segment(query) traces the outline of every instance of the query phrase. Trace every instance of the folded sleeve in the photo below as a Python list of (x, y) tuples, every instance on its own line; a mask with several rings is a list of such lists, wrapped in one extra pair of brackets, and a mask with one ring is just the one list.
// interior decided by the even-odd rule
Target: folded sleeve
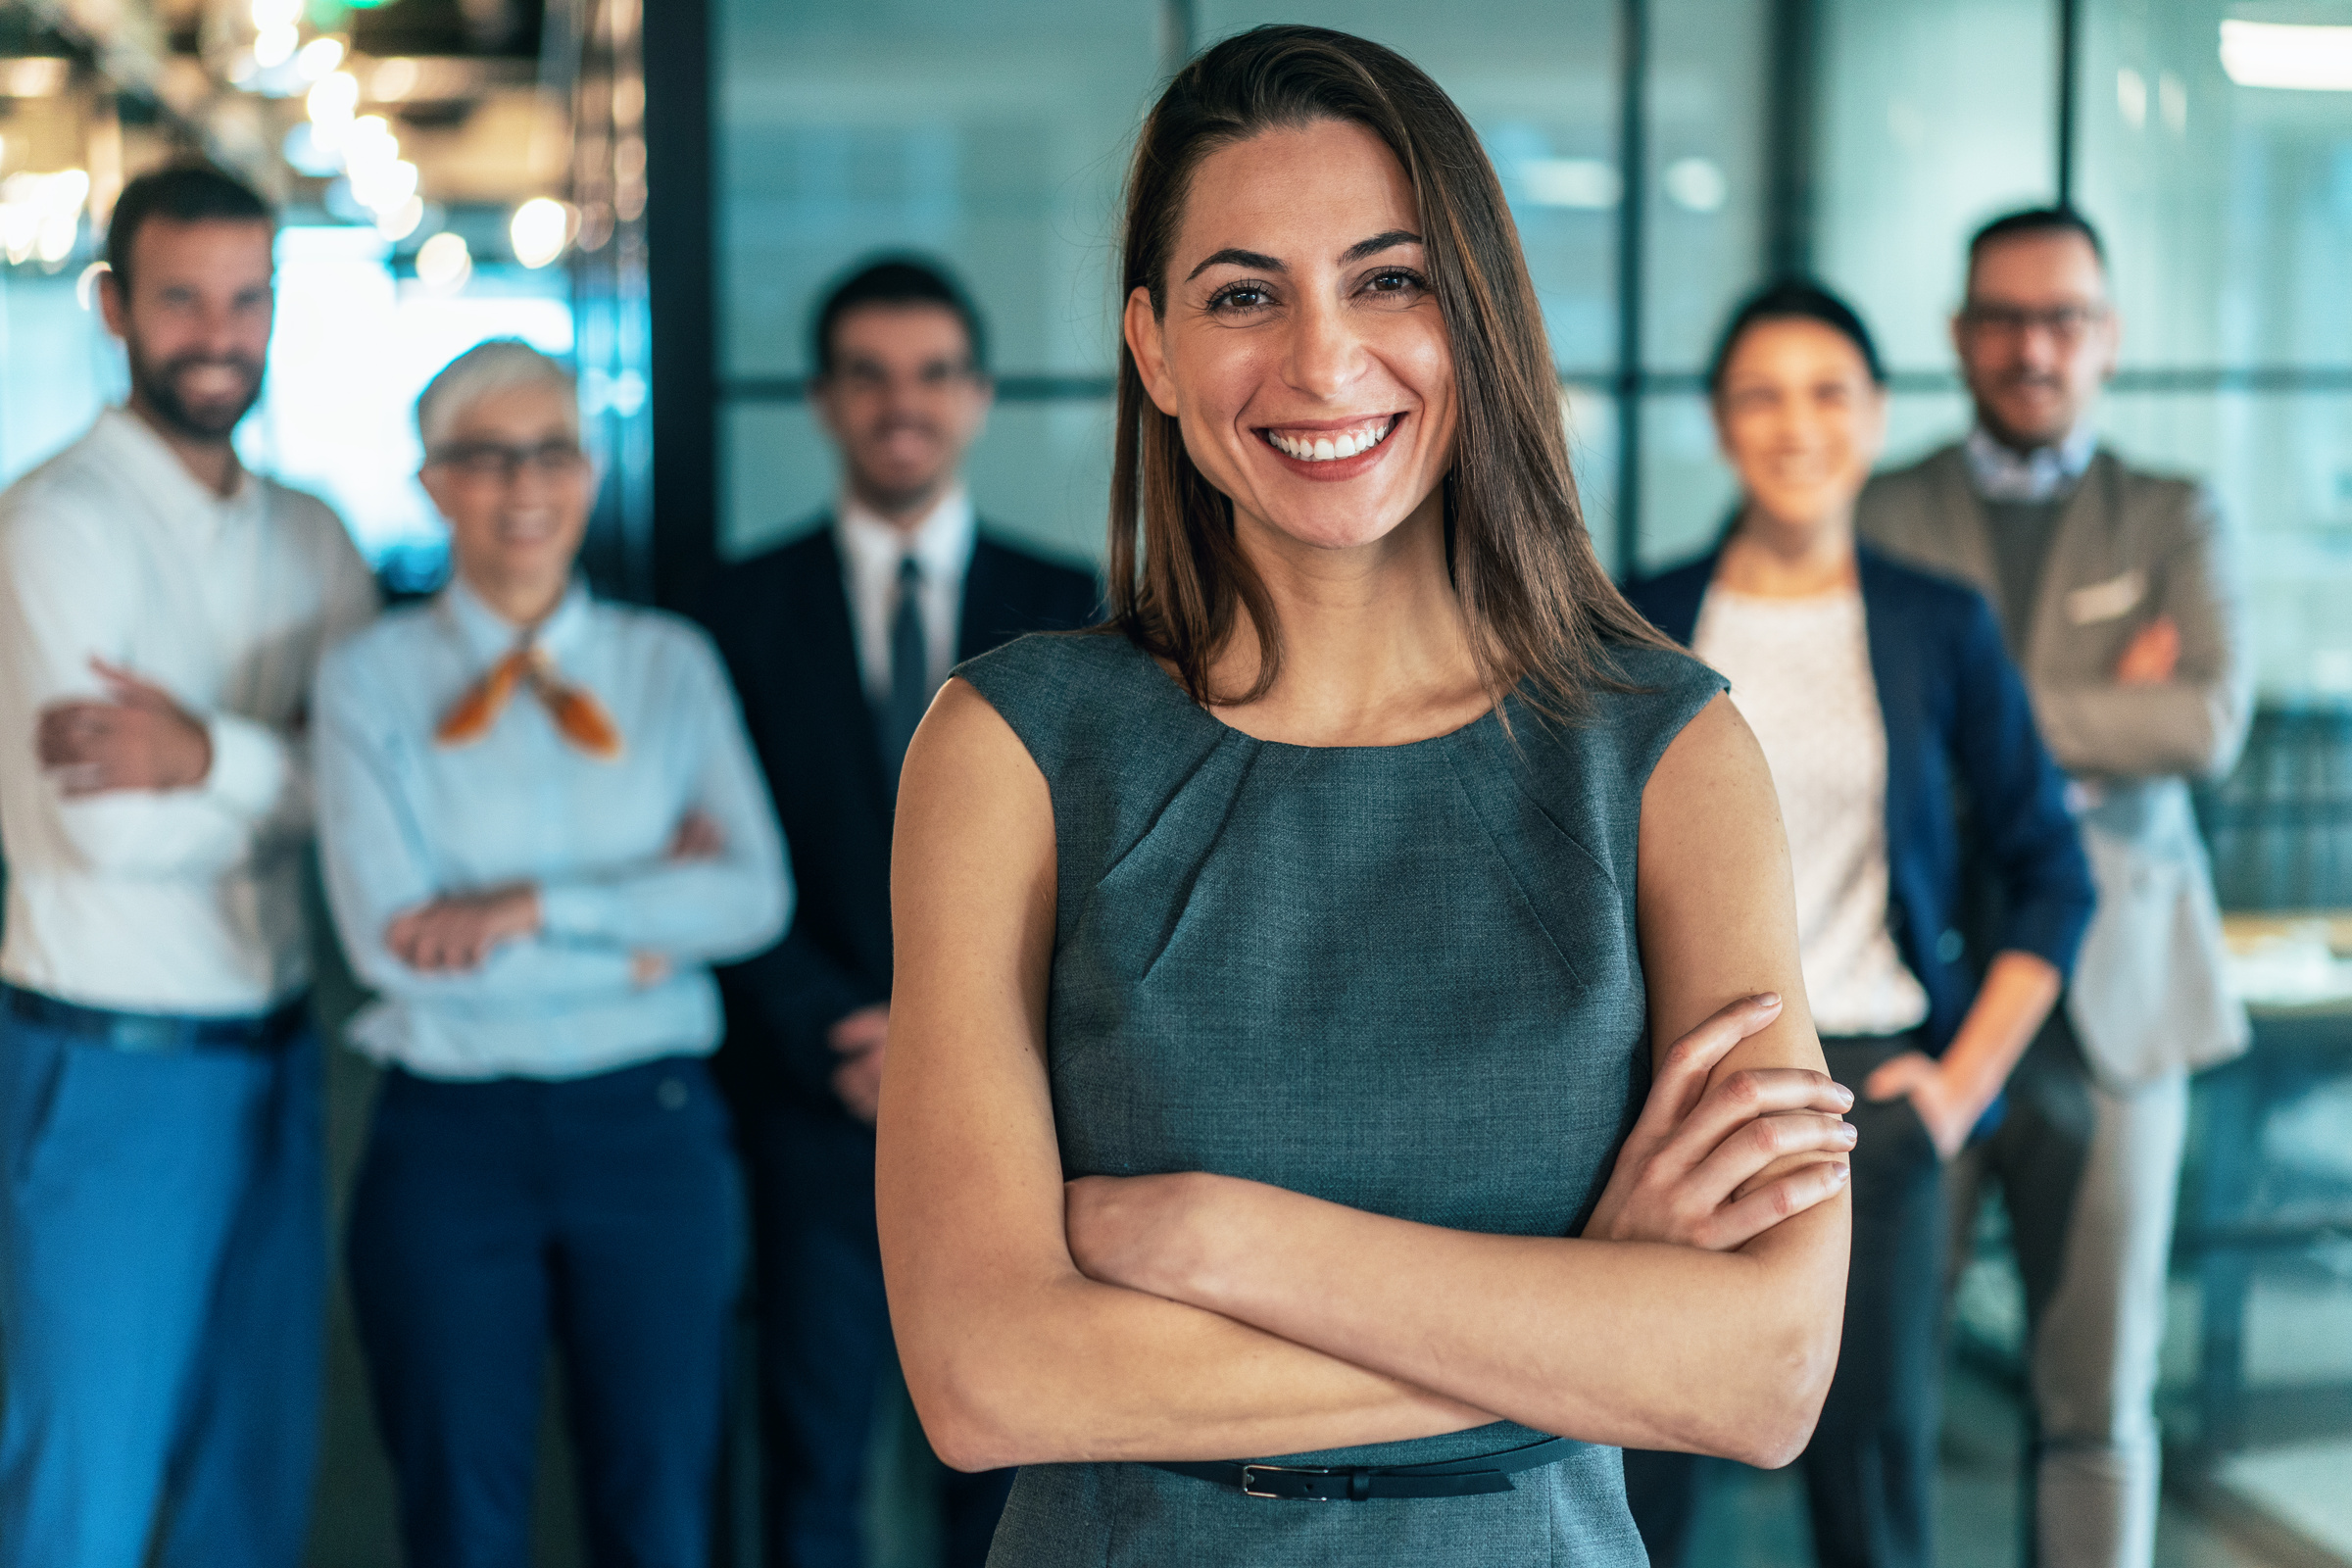
[(355, 972), (371, 988), (402, 1000), (486, 1007), (534, 1005), (549, 1001), (590, 1002), (622, 997), (637, 989), (631, 953), (622, 947), (559, 940), (550, 934), (501, 945), (477, 970), (425, 973), (396, 959), (384, 944), (384, 932), (395, 915), (430, 901), (440, 890), (425, 830), (402, 784), (401, 740), (378, 715), (394, 711), (396, 706), (372, 694), (362, 648), (348, 647), (321, 662), (313, 701), (321, 863), (331, 915)]
[(772, 944), (784, 927), (793, 899), (774, 808), (750, 745), (734, 692), (709, 644), (698, 633), (681, 635), (670, 651), (677, 670), (667, 712), (676, 724), (690, 808), (704, 814), (717, 830), (721, 848), (712, 856), (685, 860), (662, 858), (580, 877), (543, 883), (540, 890), (544, 927), (551, 936), (659, 952), (680, 962), (714, 962), (741, 958)]
[[(172, 878), (220, 874), (246, 864), (254, 855), (284, 768), (283, 738), (251, 720), (211, 718), (217, 770), (224, 757), (228, 771), (196, 788), (164, 792), (124, 791), (69, 799), (33, 755), (41, 710), (65, 700), (105, 701), (107, 693), (89, 663), (94, 657), (128, 664), (135, 605), (103, 585), (128, 580), (135, 565), (83, 503), (53, 485), (14, 497), (0, 518), (0, 741), (11, 753), (0, 771), (25, 810), (48, 820), (43, 835), (84, 868), (131, 877)], [(140, 670), (142, 676), (170, 687), (170, 671)]]
[(2209, 492), (2188, 491), (2174, 539), (2153, 571), (2155, 612), (2174, 620), (2181, 636), (2176, 677), (2165, 683), (2127, 685), (2110, 681), (2075, 686), (2038, 686), (2034, 694), (2037, 716), (2050, 750), (2069, 772), (2091, 777), (2220, 776), (2233, 766), (2250, 722), (2254, 686), (2240, 601), (2218, 509)]

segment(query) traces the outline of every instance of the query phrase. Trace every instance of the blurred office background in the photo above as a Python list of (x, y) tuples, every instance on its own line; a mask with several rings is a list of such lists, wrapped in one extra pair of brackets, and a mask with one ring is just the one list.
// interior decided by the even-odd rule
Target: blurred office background
[[(18, 0), (0, 5), (0, 483), (65, 444), (123, 382), (89, 297), (107, 209), (125, 174), (195, 146), (249, 173), (283, 204), (278, 324), (266, 401), (240, 436), (249, 462), (330, 498), (393, 591), (427, 590), (444, 567), (407, 408), (431, 370), (481, 336), (516, 333), (578, 364), (606, 471), (590, 564), (608, 592), (682, 605), (710, 566), (792, 537), (831, 496), (832, 467), (806, 407), (809, 304), (848, 264), (880, 248), (935, 252), (960, 270), (989, 318), (1001, 400), (970, 475), (983, 515), (1052, 551), (1099, 560), (1108, 469), (1117, 189), (1129, 137), (1158, 82), (1195, 48), (1266, 20), (1321, 22), (1388, 41), (1430, 69), (1478, 124), (1509, 193), (1546, 313), (1592, 531), (1612, 566), (1646, 570), (1692, 552), (1720, 526), (1732, 488), (1714, 455), (1700, 369), (1730, 303), (1771, 271), (1812, 269), (1860, 305), (1894, 368), (1893, 460), (1906, 460), (1965, 428), (1945, 333), (1969, 229), (2003, 208), (2070, 198), (2105, 229), (2127, 336), (2105, 429), (2133, 458), (2205, 476), (2223, 497), (2250, 599), (2264, 708), (2246, 762), (2202, 808), (2260, 1028), (2254, 1056), (2202, 1082), (2176, 1265), (2164, 1408), (2173, 1459), (2161, 1556), (2167, 1564), (2352, 1563), (2352, 0)], [(1945, 1560), (1961, 1566), (2017, 1559), (2019, 1290), (2001, 1260), (1997, 1209), (1958, 1296), (1945, 1490)], [(340, 1342), (317, 1560), (334, 1565), (393, 1562), (386, 1485), (346, 1339)], [(1717, 1560), (1764, 1565), (1806, 1560), (1793, 1484), (1764, 1476), (1726, 1490), (1706, 1528)], [(905, 1430), (872, 1513), (881, 1562), (923, 1560), (898, 1500), (926, 1483)], [(345, 1058), (335, 1100), (337, 1149), (353, 1150), (369, 1085)], [(550, 1467), (544, 1561), (570, 1562), (563, 1478)], [(737, 1437), (738, 1548), (753, 1540), (749, 1428)]]

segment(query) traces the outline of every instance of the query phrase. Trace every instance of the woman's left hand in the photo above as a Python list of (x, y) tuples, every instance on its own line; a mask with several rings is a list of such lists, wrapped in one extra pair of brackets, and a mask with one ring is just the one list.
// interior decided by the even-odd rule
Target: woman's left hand
[(1186, 1284), (1210, 1264), (1215, 1235), (1207, 1223), (1211, 1200), (1235, 1202), (1251, 1184), (1200, 1172), (1133, 1177), (1086, 1177), (1065, 1183), (1065, 1228), (1072, 1260), (1091, 1279), (1172, 1298), (1185, 1299)]
[(1952, 1080), (1942, 1064), (1919, 1052), (1904, 1052), (1880, 1064), (1864, 1082), (1864, 1095), (1872, 1102), (1889, 1102), (1907, 1096), (1940, 1157), (1947, 1161), (1957, 1156), (1985, 1106)]
[(446, 895), (401, 913), (388, 924), (383, 941), (394, 958), (420, 972), (469, 971), (478, 968), (499, 944), (535, 935), (541, 923), (540, 905), (535, 885), (519, 884), (473, 893)]
[[(1825, 1074), (1798, 1068), (1743, 1069), (1710, 1085), (1712, 1071), (1741, 1041), (1771, 1025), (1781, 1015), (1781, 999), (1769, 994), (1735, 1001), (1681, 1038), (1664, 1054), (1638, 1120), (1621, 1146), (1613, 1169), (1582, 1235), (1594, 1241), (1666, 1243), (1715, 1250), (1736, 1250), (1783, 1221), (1833, 1198), (1844, 1187), (1856, 1132), (1841, 1116), (1854, 1097)], [(1794, 1167), (1767, 1174), (1791, 1156), (1810, 1156)]]

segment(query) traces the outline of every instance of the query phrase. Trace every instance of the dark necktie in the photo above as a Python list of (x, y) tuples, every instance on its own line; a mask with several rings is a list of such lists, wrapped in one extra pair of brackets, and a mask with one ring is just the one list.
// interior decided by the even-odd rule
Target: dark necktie
[(895, 795), (906, 753), (930, 699), (928, 644), (920, 607), (921, 570), (913, 556), (903, 557), (898, 573), (899, 598), (891, 625), (889, 693), (879, 717), (879, 738), (886, 776)]

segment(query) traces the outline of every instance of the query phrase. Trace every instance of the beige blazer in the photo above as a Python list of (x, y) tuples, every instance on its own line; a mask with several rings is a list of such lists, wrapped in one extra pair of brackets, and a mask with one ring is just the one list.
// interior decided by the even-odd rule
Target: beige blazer
[[(2230, 991), (2210, 868), (2190, 806), (2188, 780), (2227, 773), (2240, 752), (2252, 709), (2252, 678), (2239, 601), (2211, 493), (2188, 481), (2136, 471), (2102, 448), (2079, 484), (2053, 538), (2020, 661), (2046, 746), (2082, 788), (2082, 836), (2100, 898), (2068, 992), (2069, 1016), (2096, 1072), (2118, 1089), (2226, 1059), (2244, 1050), (2249, 1032), (2243, 1006)], [(1875, 477), (1861, 499), (1856, 522), (1862, 537), (1889, 553), (1973, 583), (2000, 604), (1987, 525), (1957, 444), (1906, 469)], [(2157, 614), (2171, 615), (2182, 635), (2177, 677), (2164, 685), (2121, 686), (2111, 673), (2129, 640)]]

